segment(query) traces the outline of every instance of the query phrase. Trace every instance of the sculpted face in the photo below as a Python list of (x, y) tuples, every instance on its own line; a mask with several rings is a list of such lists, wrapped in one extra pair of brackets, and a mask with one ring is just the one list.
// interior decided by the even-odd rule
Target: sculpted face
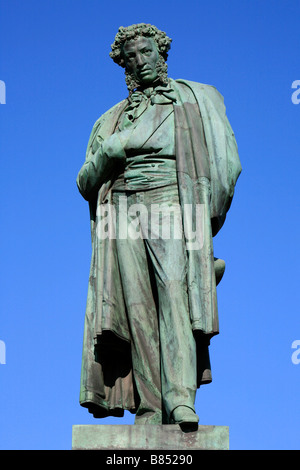
[(150, 84), (158, 78), (158, 73), (156, 67), (159, 58), (159, 54), (155, 42), (151, 38), (143, 37), (139, 37), (135, 39), (126, 41), (123, 47), (123, 51), (126, 68), (129, 73), (133, 74), (137, 82), (141, 84)]

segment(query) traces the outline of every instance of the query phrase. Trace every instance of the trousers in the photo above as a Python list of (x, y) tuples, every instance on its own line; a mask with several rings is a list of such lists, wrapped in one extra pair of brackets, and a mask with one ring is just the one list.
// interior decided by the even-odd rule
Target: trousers
[(183, 405), (193, 409), (197, 387), (196, 358), (196, 345), (190, 321), (186, 278), (187, 268), (187, 256), (182, 229), (182, 218), (177, 183), (161, 188), (150, 189), (146, 191), (131, 192), (113, 191), (113, 204), (115, 208), (117, 229), (116, 240), (119, 266), (132, 341), (131, 348), (134, 380), (139, 397), (139, 403), (135, 420), (135, 424), (169, 424), (172, 411), (177, 407)]

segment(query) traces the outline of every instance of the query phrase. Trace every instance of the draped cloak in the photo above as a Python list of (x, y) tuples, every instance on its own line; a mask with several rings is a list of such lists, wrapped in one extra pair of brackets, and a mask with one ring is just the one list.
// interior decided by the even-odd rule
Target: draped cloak
[[(213, 248), (213, 238), (222, 227), (231, 203), (236, 182), (241, 171), (241, 167), (235, 137), (226, 115), (222, 96), (214, 87), (190, 81), (169, 79), (169, 83), (177, 98), (174, 104), (176, 168), (180, 202), (183, 216), (183, 226), (188, 223), (184, 208), (192, 209), (192, 214), (196, 213), (196, 206), (201, 204), (203, 241), (201, 249), (187, 250), (188, 262), (187, 286), (191, 322), (197, 345), (197, 386), (212, 381), (208, 348), (211, 338), (219, 332)], [(94, 175), (88, 173), (89, 163), (101, 147), (101, 142), (115, 132), (118, 119), (128, 104), (127, 98), (116, 105), (99, 118), (94, 125), (87, 147), (86, 161), (79, 173), (77, 180), (78, 187), (83, 197), (89, 201), (92, 244), (92, 252), (84, 330), (80, 394), (80, 404), (88, 409), (95, 417), (122, 416), (125, 409), (134, 413), (139, 405), (133, 378), (130, 345), (131, 339), (117, 257), (116, 240), (112, 237), (100, 238), (97, 234), (97, 223), (101, 213), (112, 204), (111, 189), (115, 176), (112, 161), (99, 162), (103, 166), (102, 177), (93, 183), (93, 189), (89, 190), (85, 182)]]

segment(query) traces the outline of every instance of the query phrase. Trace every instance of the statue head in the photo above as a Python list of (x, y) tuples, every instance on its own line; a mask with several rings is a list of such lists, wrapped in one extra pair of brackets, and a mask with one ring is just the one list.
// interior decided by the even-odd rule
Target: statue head
[(132, 25), (127, 27), (120, 27), (114, 42), (111, 47), (110, 57), (119, 65), (125, 69), (125, 80), (130, 93), (136, 88), (140, 86), (145, 87), (157, 82), (163, 83), (167, 83), (167, 66), (166, 62), (172, 39), (167, 36), (165, 32), (159, 30), (153, 25), (141, 23)]

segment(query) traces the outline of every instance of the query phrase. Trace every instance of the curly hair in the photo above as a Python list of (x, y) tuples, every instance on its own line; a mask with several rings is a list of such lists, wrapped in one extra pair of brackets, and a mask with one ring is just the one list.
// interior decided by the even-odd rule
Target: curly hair
[(168, 56), (168, 51), (170, 50), (172, 39), (167, 36), (166, 33), (160, 30), (156, 27), (150, 24), (140, 23), (141, 24), (136, 24), (126, 27), (121, 26), (116, 34), (114, 43), (111, 46), (112, 51), (109, 54), (113, 61), (125, 69), (125, 62), (123, 56), (123, 46), (126, 40), (130, 40), (143, 36), (148, 38), (152, 38), (156, 43), (159, 54), (163, 57), (164, 61), (166, 61)]

